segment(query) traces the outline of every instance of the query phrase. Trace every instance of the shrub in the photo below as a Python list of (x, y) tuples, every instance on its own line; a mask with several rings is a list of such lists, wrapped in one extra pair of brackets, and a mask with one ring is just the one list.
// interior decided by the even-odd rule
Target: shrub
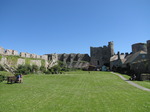
[(39, 67), (36, 65), (32, 65), (32, 71), (30, 72), (35, 73), (39, 70)]
[(8, 76), (13, 76), (13, 74), (9, 72), (4, 71), (0, 71), (0, 82), (4, 81), (7, 77)]
[(4, 69), (2, 65), (0, 65), (0, 71), (4, 71)]
[(46, 68), (43, 66), (41, 66), (40, 69), (41, 72), (45, 73), (46, 72)]
[(28, 74), (32, 72), (32, 66), (28, 65), (19, 65), (17, 69), (16, 74), (24, 74), (24, 75)]

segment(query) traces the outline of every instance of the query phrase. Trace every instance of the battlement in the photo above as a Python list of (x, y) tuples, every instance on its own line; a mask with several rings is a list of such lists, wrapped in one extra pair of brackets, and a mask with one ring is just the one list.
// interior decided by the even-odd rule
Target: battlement
[(9, 49), (5, 49), (1, 47), (0, 48), (0, 54), (3, 55), (9, 55), (18, 56), (22, 57), (29, 58), (41, 59), (48, 60), (48, 56), (46, 55), (38, 55), (29, 53), (21, 52), (19, 53), (18, 51)]
[(96, 66), (97, 67), (102, 67), (104, 64), (109, 66), (110, 61), (109, 63), (110, 57), (114, 55), (114, 46), (113, 42), (108, 42), (108, 43), (107, 47), (105, 44), (103, 47), (90, 47), (91, 62), (91, 64)]

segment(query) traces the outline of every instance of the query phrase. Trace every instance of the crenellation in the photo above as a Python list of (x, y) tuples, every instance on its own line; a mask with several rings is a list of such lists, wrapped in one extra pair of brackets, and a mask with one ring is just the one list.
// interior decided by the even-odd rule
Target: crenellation
[(42, 54), (41, 59), (48, 60), (48, 56), (47, 55), (43, 55)]
[(18, 56), (19, 55), (18, 51), (14, 50), (12, 50), (12, 55), (14, 55)]
[(26, 53), (22, 52), (20, 52), (20, 57), (26, 57)]
[(110, 58), (113, 54), (114, 56), (113, 43), (114, 42), (109, 42), (107, 47), (105, 44), (103, 47), (90, 47), (91, 60), (91, 64), (97, 67), (97, 68), (101, 68), (104, 64), (105, 65), (109, 66), (110, 62)]
[(30, 54), (30, 58), (36, 58), (37, 57), (36, 54)]
[(9, 49), (6, 49), (5, 51), (5, 55), (13, 55), (13, 50)]
[(29, 53), (25, 53), (25, 57), (27, 58), (31, 58), (31, 54)]

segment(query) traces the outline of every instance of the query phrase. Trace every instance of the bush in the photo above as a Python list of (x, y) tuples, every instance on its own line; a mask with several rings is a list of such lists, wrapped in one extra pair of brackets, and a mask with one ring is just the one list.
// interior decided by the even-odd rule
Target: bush
[(43, 66), (41, 66), (40, 69), (41, 72), (45, 73), (46, 72), (46, 68)]
[(28, 74), (32, 72), (32, 66), (28, 65), (19, 65), (17, 69), (16, 74), (24, 74), (24, 75)]
[(4, 71), (4, 69), (2, 65), (0, 65), (0, 71)]
[(4, 71), (0, 71), (0, 82), (4, 81), (7, 77), (8, 76), (13, 76), (13, 74), (9, 72)]
[(35, 73), (39, 70), (39, 67), (36, 65), (32, 65), (32, 71), (30, 72)]

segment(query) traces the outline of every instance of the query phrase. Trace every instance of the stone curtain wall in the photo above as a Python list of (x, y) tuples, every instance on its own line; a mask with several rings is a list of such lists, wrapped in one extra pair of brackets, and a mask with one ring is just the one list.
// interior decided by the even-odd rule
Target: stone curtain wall
[(48, 56), (46, 55), (40, 55), (32, 54), (28, 53), (20, 52), (20, 55), (19, 52), (15, 50), (7, 49), (5, 50), (4, 48), (0, 47), (0, 54), (3, 55), (11, 55), (23, 57), (28, 58), (32, 58), (41, 59), (48, 60)]
[[(5, 65), (5, 64), (13, 67), (17, 67), (16, 68), (20, 65), (24, 65), (28, 62), (29, 65), (38, 65), (36, 66), (41, 67), (42, 65), (41, 59), (39, 60), (35, 59), (37, 60), (31, 59), (29, 60), (31, 61), (21, 58), (16, 58), (16, 62), (15, 60), (11, 60), (6, 57), (8, 56), (2, 56), (2, 58), (0, 60), (0, 65)], [(45, 60), (45, 65), (43, 65), (47, 68), (49, 65), (48, 61)]]

